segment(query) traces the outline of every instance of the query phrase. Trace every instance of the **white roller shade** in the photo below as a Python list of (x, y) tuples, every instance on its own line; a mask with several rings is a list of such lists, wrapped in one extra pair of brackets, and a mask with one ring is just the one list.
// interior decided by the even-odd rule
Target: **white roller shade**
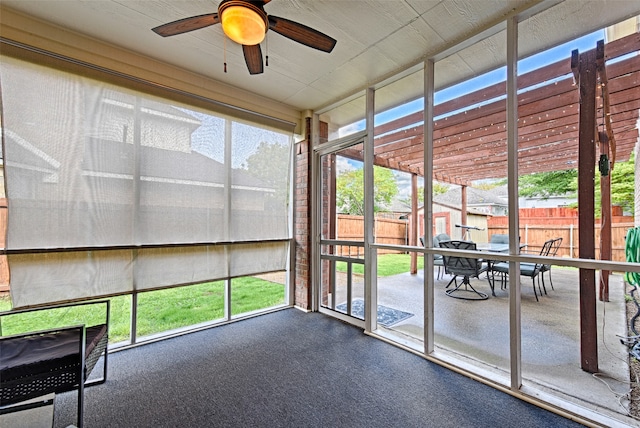
[[(238, 120), (50, 68), (2, 56), (0, 79), (2, 93), (5, 175), (8, 205), (7, 251), (11, 276), (11, 289), (15, 307), (177, 285), (285, 269), (287, 243), (280, 240), (289, 239), (289, 184), (292, 134)], [(275, 241), (270, 243), (241, 244), (245, 241)]]

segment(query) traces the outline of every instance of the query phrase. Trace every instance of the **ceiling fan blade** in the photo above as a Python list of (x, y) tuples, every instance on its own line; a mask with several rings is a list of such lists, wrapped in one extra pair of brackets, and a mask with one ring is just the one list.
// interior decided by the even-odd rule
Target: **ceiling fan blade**
[(210, 13), (177, 20), (166, 24), (161, 25), (152, 29), (156, 33), (164, 37), (185, 33), (219, 23), (220, 21), (217, 13)]
[(336, 44), (336, 40), (316, 30), (299, 23), (280, 17), (268, 15), (269, 25), (269, 29), (274, 31), (292, 40), (310, 47), (326, 52), (331, 52)]
[(264, 72), (263, 65), (261, 49), (259, 44), (255, 45), (243, 45), (243, 50), (246, 63), (248, 69), (250, 74), (259, 74)]

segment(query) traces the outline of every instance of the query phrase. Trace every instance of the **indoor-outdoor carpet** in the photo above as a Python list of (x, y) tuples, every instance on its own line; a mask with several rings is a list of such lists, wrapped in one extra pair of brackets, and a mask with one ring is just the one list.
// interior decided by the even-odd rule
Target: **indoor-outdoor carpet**
[[(389, 327), (414, 315), (414, 314), (385, 306), (383, 305), (378, 305), (377, 310), (377, 322), (385, 327)], [(352, 302), (351, 311), (351, 315), (357, 318), (364, 319), (364, 300), (360, 299), (354, 299)], [(347, 312), (347, 302), (336, 305), (336, 310), (345, 313)]]
[[(250, 319), (110, 354), (108, 379), (105, 384), (90, 387), (85, 390), (85, 424), (86, 428), (103, 427), (390, 427), (576, 427), (576, 423), (525, 402), (365, 334), (362, 330), (320, 313), (305, 313), (296, 309), (287, 309)], [(54, 428), (75, 424), (75, 392), (56, 395)]]

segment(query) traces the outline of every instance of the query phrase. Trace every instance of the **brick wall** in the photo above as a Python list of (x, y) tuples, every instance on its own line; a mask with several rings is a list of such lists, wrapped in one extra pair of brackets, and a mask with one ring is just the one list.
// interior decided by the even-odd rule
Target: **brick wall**
[(305, 139), (297, 144), (296, 148), (295, 165), (294, 218), (295, 250), (295, 270), (294, 305), (307, 310), (311, 309), (311, 224), (310, 220), (311, 216), (311, 166), (312, 152), (310, 131), (311, 127), (311, 119), (306, 117), (305, 130)]
[[(307, 310), (311, 309), (312, 286), (311, 281), (311, 175), (311, 165), (313, 152), (311, 142), (311, 118), (305, 118), (305, 139), (296, 145), (295, 166), (294, 217), (295, 253), (295, 271), (294, 304), (299, 307)], [(319, 131), (320, 143), (326, 142), (328, 135), (328, 125), (321, 122)]]

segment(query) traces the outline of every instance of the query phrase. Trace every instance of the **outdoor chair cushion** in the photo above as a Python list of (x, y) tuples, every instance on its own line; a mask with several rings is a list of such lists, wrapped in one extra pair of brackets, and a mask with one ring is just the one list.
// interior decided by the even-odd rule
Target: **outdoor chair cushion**
[[(71, 390), (78, 383), (77, 374), (77, 368), (80, 361), (79, 356), (78, 332), (73, 330), (60, 331), (37, 335), (31, 334), (4, 338), (0, 350), (0, 377), (1, 405), (6, 406), (53, 392), (61, 392)], [(85, 353), (85, 379), (92, 370), (107, 344), (107, 328), (105, 324), (86, 328)]]

